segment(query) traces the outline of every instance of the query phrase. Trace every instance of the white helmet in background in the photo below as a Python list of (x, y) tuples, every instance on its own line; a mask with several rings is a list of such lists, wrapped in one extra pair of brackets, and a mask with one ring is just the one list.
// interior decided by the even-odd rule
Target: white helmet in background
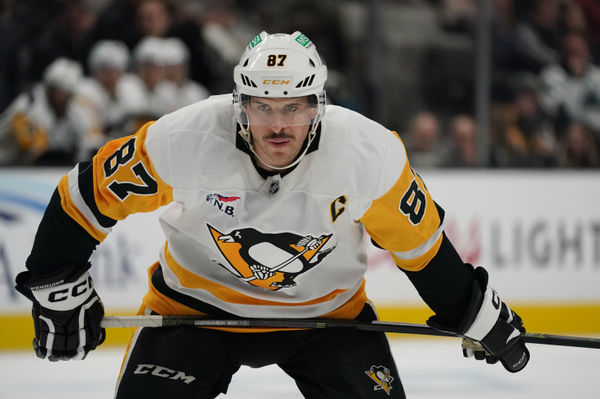
[(313, 96), (310, 100), (311, 104), (317, 108), (316, 116), (311, 120), (308, 141), (303, 153), (297, 158), (295, 162), (282, 168), (272, 166), (262, 160), (266, 165), (279, 170), (288, 168), (298, 163), (306, 153), (316, 133), (317, 128), (325, 112), (325, 96), (324, 85), (327, 78), (327, 68), (322, 62), (312, 41), (298, 30), (291, 35), (282, 33), (270, 34), (263, 31), (251, 40), (234, 71), (234, 77), (235, 87), (233, 95), (234, 112), (241, 129), (239, 133), (256, 156), (249, 131), (250, 123), (245, 108), (250, 97), (289, 98), (308, 96)]
[(67, 92), (71, 93), (75, 91), (82, 77), (82, 69), (79, 63), (75, 61), (66, 58), (60, 57), (50, 64), (44, 71), (43, 81), (46, 86), (55, 87)]
[(164, 58), (166, 65), (176, 65), (187, 64), (189, 57), (189, 50), (187, 46), (181, 39), (174, 37), (170, 37), (163, 40), (163, 46)]
[(123, 42), (114, 40), (100, 40), (91, 49), (88, 59), (88, 65), (91, 72), (94, 73), (105, 68), (112, 68), (123, 71), (127, 69), (129, 61), (129, 50)]
[(133, 59), (136, 67), (147, 63), (161, 66), (165, 66), (164, 45), (164, 39), (155, 37), (145, 37), (136, 45), (133, 51)]

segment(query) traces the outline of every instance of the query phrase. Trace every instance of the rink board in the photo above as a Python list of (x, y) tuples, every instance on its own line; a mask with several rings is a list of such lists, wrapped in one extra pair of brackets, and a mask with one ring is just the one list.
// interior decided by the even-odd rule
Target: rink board
[[(529, 331), (561, 333), (600, 333), (600, 212), (597, 205), (600, 194), (600, 173), (579, 171), (530, 172), (520, 171), (421, 171), (422, 176), (437, 203), (446, 210), (445, 230), (465, 261), (484, 266), (490, 271), (492, 284), (500, 294), (524, 318)], [(13, 290), (14, 276), (22, 270), (45, 206), (65, 169), (0, 169), (0, 349), (30, 347), (32, 331), (28, 302)], [(146, 268), (156, 260), (163, 238), (157, 219), (160, 210), (150, 214), (133, 215), (116, 226), (92, 257), (95, 284), (109, 314), (129, 314), (136, 311), (146, 288)], [(372, 247), (366, 238), (365, 245), (369, 261), (366, 292), (379, 309), (380, 319), (423, 323), (431, 314), (401, 271), (393, 263), (387, 253)], [(113, 330), (109, 335), (109, 343), (122, 344), (128, 339), (128, 332)]]

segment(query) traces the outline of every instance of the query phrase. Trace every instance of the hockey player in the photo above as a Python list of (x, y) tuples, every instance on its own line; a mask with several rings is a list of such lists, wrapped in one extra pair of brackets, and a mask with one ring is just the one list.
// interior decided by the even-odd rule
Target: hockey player
[(186, 44), (180, 39), (175, 37), (163, 39), (165, 63), (165, 75), (166, 79), (174, 84), (176, 88), (175, 108), (179, 108), (207, 98), (211, 95), (206, 88), (190, 78), (188, 70), (189, 68), (189, 50)]
[(85, 98), (92, 112), (100, 122), (104, 134), (109, 138), (116, 138), (126, 135), (125, 131), (133, 125), (132, 121), (145, 111), (147, 98), (137, 76), (128, 72), (129, 60), (129, 51), (123, 42), (110, 40), (100, 40), (91, 49), (88, 63), (91, 76), (82, 80), (77, 91), (81, 97)]
[[(167, 238), (156, 263), (149, 268), (149, 290), (144, 298), (140, 314), (205, 315), (214, 317), (329, 318), (370, 321), (377, 317), (365, 293), (366, 258), (360, 243), (365, 230), (379, 247), (386, 248), (435, 314), (427, 322), (436, 328), (456, 332), (480, 343), (487, 351), (477, 350), (475, 358), (501, 362), (508, 371), (517, 372), (527, 365), (529, 354), (521, 338), (522, 322), (489, 285), (486, 270), (463, 263), (443, 231), (444, 211), (434, 202), (422, 180), (410, 167), (403, 144), (395, 133), (351, 110), (325, 104), (324, 85), (327, 73), (312, 42), (303, 33), (269, 34), (262, 32), (252, 40), (234, 70), (235, 90), (232, 95), (214, 96), (148, 123), (133, 135), (107, 143), (90, 162), (80, 163), (60, 181), (42, 220), (25, 270), (16, 277), (18, 290), (32, 300), (35, 330), (34, 349), (39, 357), (54, 360), (81, 359), (104, 340), (104, 330), (99, 326), (104, 310), (88, 273), (90, 254), (118, 221), (135, 212), (149, 211), (170, 204), (159, 220)], [(173, 327), (137, 329), (130, 342), (115, 392), (118, 399), (144, 397), (210, 398), (226, 392), (232, 377), (242, 364), (255, 368), (274, 363), (294, 379), (303, 396), (310, 398), (382, 397), (405, 398), (403, 388), (384, 333), (344, 329), (273, 331)]]
[(0, 116), (0, 165), (69, 165), (77, 161), (89, 158), (104, 142), (98, 122), (86, 110), (85, 105), (75, 91), (82, 78), (81, 66), (75, 61), (60, 57), (55, 60), (45, 69), (43, 79), (27, 91), (18, 96), (13, 102)]
[(177, 101), (177, 89), (174, 83), (166, 79), (165, 69), (166, 65), (165, 39), (156, 37), (146, 37), (137, 44), (133, 50), (133, 68), (135, 72), (128, 88), (143, 98), (145, 103), (142, 111), (138, 118), (139, 121), (147, 122), (150, 119), (156, 119), (165, 114), (174, 111)]

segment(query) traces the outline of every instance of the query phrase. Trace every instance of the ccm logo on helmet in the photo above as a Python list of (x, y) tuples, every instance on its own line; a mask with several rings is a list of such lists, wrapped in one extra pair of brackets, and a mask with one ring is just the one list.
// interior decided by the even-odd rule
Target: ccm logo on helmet
[(54, 303), (64, 301), (69, 298), (69, 291), (71, 297), (77, 297), (82, 295), (86, 293), (92, 286), (91, 277), (89, 277), (81, 282), (69, 288), (60, 289), (55, 291), (51, 292), (48, 297), (48, 301)]
[(280, 80), (276, 79), (274, 80), (268, 79), (264, 79), (263, 82), (264, 85), (288, 85), (290, 84), (290, 80)]

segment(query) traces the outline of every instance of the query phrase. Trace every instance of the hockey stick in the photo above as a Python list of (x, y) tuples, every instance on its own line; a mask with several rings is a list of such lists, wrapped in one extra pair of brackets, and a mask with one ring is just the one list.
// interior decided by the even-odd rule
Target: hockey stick
[[(461, 337), (460, 335), (436, 330), (426, 325), (420, 324), (376, 321), (370, 322), (363, 322), (352, 320), (328, 319), (275, 319), (263, 318), (233, 319), (212, 319), (190, 316), (169, 316), (152, 315), (148, 316), (105, 316), (100, 326), (108, 328), (153, 327), (185, 326), (208, 327), (249, 328), (293, 328), (293, 329), (351, 327), (361, 330), (395, 333), (452, 337)], [(524, 333), (523, 338), (526, 343), (553, 345), (600, 349), (600, 339), (595, 338), (529, 333)]]
[[(269, 269), (269, 272), (274, 272), (288, 265), (301, 256), (309, 250), (310, 249), (306, 248), (305, 249), (294, 256), (274, 267)], [(258, 278), (254, 275), (246, 278), (242, 278), (242, 281), (248, 282), (256, 279)]]

